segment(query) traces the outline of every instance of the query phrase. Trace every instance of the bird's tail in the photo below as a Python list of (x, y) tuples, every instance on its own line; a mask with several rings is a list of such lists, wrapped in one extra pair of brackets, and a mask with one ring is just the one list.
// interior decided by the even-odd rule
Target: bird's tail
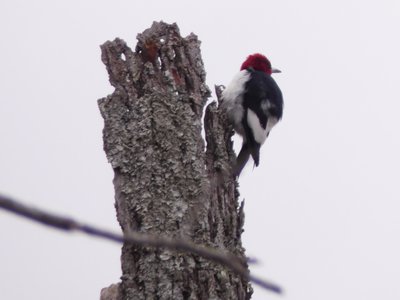
[(242, 170), (246, 164), (251, 154), (251, 150), (248, 144), (247, 143), (243, 143), (242, 147), (237, 158), (236, 163), (233, 169), (233, 174), (235, 177), (240, 175), (240, 174)]
[(258, 167), (259, 163), (259, 157), (260, 145), (258, 144), (256, 144), (251, 147), (251, 155), (254, 161), (255, 166)]
[(260, 147), (259, 145), (255, 145), (251, 146), (247, 143), (243, 143), (242, 147), (237, 158), (236, 163), (233, 169), (233, 174), (235, 177), (240, 175), (240, 174), (247, 162), (250, 156), (251, 155), (254, 161), (256, 167), (257, 166), (259, 165), (259, 153)]

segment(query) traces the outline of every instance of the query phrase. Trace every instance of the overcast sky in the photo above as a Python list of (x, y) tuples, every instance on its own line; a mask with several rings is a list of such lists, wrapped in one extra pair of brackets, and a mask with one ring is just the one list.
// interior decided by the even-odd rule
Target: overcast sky
[[(259, 260), (261, 264), (252, 268), (255, 273), (282, 285), (287, 292), (282, 298), (256, 288), (253, 299), (322, 300), (396, 300), (400, 299), (400, 194), (399, 190), (400, 148), (399, 128), (400, 4), (398, 0), (280, 1), (98, 1), (31, 1), (1, 0), (0, 5), (0, 171), (0, 191), (31, 204), (111, 229), (118, 230), (113, 203), (112, 171), (102, 150), (102, 121), (96, 100), (113, 92), (105, 68), (101, 62), (99, 45), (118, 36), (134, 47), (136, 34), (149, 27), (153, 21), (177, 22), (184, 36), (193, 31), (200, 37), (209, 86), (228, 83), (249, 53), (262, 52), (283, 72), (274, 76), (284, 94), (285, 108), (282, 122), (274, 128), (262, 150), (260, 167), (252, 171), (252, 165), (245, 169), (240, 182), (241, 197), (246, 199), (244, 244), (248, 255)], [(79, 235), (62, 233), (28, 222), (0, 210), (0, 298), (5, 299), (98, 299), (101, 288), (120, 281), (120, 246)]]

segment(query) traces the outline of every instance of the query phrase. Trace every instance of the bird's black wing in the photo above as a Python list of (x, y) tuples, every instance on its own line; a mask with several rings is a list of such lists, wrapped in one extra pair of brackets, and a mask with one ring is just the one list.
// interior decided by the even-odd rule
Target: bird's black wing
[(262, 72), (249, 69), (251, 75), (246, 84), (246, 89), (243, 98), (243, 105), (245, 109), (249, 108), (257, 115), (263, 128), (266, 128), (268, 117), (271, 116), (281, 119), (283, 111), (283, 101), (282, 92), (272, 77)]

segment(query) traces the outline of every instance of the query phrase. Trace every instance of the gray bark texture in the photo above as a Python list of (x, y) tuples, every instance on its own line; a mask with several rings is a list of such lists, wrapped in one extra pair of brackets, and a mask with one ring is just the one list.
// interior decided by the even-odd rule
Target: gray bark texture
[[(193, 33), (183, 39), (176, 24), (154, 22), (152, 26), (137, 36), (138, 44), (133, 52), (121, 38), (106, 42), (101, 46), (102, 58), (109, 74), (109, 79), (115, 90), (112, 94), (97, 101), (105, 124), (103, 132), (104, 150), (114, 171), (115, 203), (117, 218), (124, 232), (133, 231), (190, 240), (195, 243), (231, 252), (245, 261), (241, 238), (243, 219), (243, 207), (238, 204), (237, 182), (229, 175), (229, 166), (234, 159), (231, 140), (232, 130), (225, 125), (224, 116), (218, 112), (216, 102), (207, 106), (204, 122), (207, 148), (202, 137), (202, 112), (211, 93), (205, 83), (205, 72), (200, 51), (200, 42)], [(102, 290), (101, 299), (250, 299), (252, 292), (249, 282), (225, 267), (193, 254), (150, 248), (141, 248), (125, 242), (121, 254), (122, 273), (121, 282)]]

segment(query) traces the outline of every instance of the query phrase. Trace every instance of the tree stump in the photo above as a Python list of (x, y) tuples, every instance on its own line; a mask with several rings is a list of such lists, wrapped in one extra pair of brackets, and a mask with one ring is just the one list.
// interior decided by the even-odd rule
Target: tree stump
[[(104, 150), (114, 171), (115, 203), (119, 223), (124, 232), (133, 231), (188, 239), (196, 243), (231, 252), (246, 261), (241, 241), (243, 218), (243, 207), (238, 205), (237, 181), (229, 175), (229, 167), (235, 158), (231, 141), (232, 129), (228, 127), (223, 115), (219, 113), (216, 103), (211, 103), (206, 109), (205, 122), (206, 148), (202, 136), (202, 112), (211, 93), (205, 82), (206, 75), (200, 51), (200, 42), (193, 33), (182, 39), (177, 25), (154, 21), (153, 26), (137, 36), (138, 43), (134, 52), (119, 38), (102, 44), (102, 60), (109, 74), (109, 79), (115, 90), (112, 94), (97, 101), (105, 124), (103, 132)], [(161, 249), (141, 248), (125, 243), (121, 254), (122, 276), (120, 282), (102, 290), (102, 299), (249, 299), (253, 293), (249, 282), (222, 266), (190, 253), (175, 252)]]

